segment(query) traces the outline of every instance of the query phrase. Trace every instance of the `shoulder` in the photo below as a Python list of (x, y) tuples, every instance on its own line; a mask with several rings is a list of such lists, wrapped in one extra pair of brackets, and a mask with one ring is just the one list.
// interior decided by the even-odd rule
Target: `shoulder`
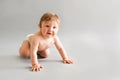
[(59, 37), (56, 35), (53, 37), (54, 41), (59, 40)]
[(56, 36), (58, 35), (54, 36), (54, 42), (55, 44), (59, 44), (60, 42), (60, 40), (58, 36)]
[(35, 44), (39, 42), (39, 36), (35, 35), (37, 34), (33, 34), (29, 36), (29, 41), (30, 43), (34, 43)]

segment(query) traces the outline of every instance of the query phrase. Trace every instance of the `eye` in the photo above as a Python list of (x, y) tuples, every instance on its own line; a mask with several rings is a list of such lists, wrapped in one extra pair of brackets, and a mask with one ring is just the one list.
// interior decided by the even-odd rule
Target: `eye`
[(48, 25), (46, 25), (46, 27), (51, 27)]
[(56, 29), (56, 26), (53, 26), (53, 29)]

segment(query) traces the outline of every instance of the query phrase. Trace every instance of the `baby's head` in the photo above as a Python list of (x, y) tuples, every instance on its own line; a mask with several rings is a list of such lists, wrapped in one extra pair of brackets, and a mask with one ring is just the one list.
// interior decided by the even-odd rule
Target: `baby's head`
[(57, 22), (58, 26), (60, 25), (60, 20), (58, 16), (59, 15), (57, 15), (54, 13), (48, 12), (44, 14), (43, 15), (40, 20), (39, 25), (40, 29), (42, 26), (42, 22), (53, 21)]
[(41, 18), (39, 25), (41, 34), (45, 37), (52, 37), (57, 34), (59, 28), (60, 22), (59, 18), (56, 14), (48, 12), (48, 13), (43, 14), (43, 16)]

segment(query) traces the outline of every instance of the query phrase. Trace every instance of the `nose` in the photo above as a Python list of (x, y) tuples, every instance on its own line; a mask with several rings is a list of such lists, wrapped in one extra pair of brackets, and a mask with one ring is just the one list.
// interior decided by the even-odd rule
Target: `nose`
[(53, 31), (53, 28), (51, 27), (50, 26), (49, 31)]

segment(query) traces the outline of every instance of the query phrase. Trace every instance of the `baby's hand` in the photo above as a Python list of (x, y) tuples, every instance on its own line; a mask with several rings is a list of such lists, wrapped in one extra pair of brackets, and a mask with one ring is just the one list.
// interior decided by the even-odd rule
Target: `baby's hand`
[(72, 64), (73, 64), (73, 61), (70, 59), (65, 59), (64, 58), (63, 63)]
[(38, 64), (34, 64), (33, 66), (32, 64), (32, 68), (31, 71), (40, 71), (40, 69), (44, 68), (42, 66)]

